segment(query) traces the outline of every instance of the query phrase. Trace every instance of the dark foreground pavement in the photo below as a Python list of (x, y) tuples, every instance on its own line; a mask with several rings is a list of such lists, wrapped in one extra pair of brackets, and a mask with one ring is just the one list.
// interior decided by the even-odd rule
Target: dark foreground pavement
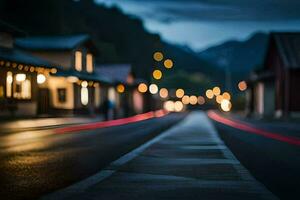
[[(225, 142), (235, 155), (248, 170), (252, 173), (254, 177), (262, 183), (271, 191), (281, 199), (299, 199), (300, 195), (299, 184), (300, 186), (300, 147), (296, 145), (255, 134), (226, 125), (219, 122), (214, 122), (220, 135)], [(266, 123), (247, 120), (243, 121), (248, 123), (253, 127), (273, 132), (280, 136), (287, 136), (299, 138), (300, 132), (296, 132), (296, 125), (288, 126), (288, 123), (284, 122), (278, 123)]]
[(43, 197), (44, 200), (71, 199), (107, 199), (111, 200), (160, 199), (196, 199), (219, 200), (217, 199), (240, 200), (278, 199), (272, 194), (265, 187), (254, 179), (250, 174), (233, 155), (220, 139), (211, 123), (203, 112), (193, 112), (186, 119), (157, 137), (117, 160), (111, 163), (108, 167), (89, 178), (56, 192)]
[(42, 195), (68, 186), (94, 174), (118, 158), (149, 140), (179, 121), (184, 118), (185, 114), (171, 114), (161, 118), (156, 118), (126, 125), (64, 134), (58, 134), (50, 130), (30, 130), (30, 126), (24, 131), (8, 134), (0, 134), (0, 199), (36, 199)]

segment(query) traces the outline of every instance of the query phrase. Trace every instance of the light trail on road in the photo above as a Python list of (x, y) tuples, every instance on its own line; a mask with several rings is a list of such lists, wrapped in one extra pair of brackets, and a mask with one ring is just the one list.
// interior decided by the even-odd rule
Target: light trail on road
[(142, 121), (153, 118), (157, 118), (162, 117), (168, 114), (168, 112), (163, 110), (156, 110), (158, 111), (153, 111), (141, 114), (136, 115), (131, 117), (114, 120), (107, 121), (101, 122), (92, 123), (81, 125), (72, 126), (60, 128), (55, 129), (54, 132), (58, 134), (70, 133), (88, 130), (91, 130), (101, 128), (111, 127), (115, 126), (124, 125), (136, 122)]
[(234, 128), (239, 129), (245, 131), (249, 133), (253, 133), (271, 139), (287, 143), (293, 145), (300, 146), (300, 139), (293, 137), (280, 135), (279, 133), (275, 133), (260, 129), (257, 128), (252, 126), (249, 124), (239, 121), (226, 118), (219, 115), (213, 111), (208, 111), (208, 115), (211, 119), (216, 121)]

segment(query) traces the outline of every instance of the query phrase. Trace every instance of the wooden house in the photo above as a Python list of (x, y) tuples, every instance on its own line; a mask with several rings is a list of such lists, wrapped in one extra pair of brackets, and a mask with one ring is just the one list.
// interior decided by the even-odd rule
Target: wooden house
[(40, 86), (40, 113), (68, 113), (72, 114), (76, 113), (83, 114), (87, 113), (92, 114), (96, 113), (99, 111), (101, 104), (101, 89), (103, 89), (109, 84), (109, 80), (100, 75), (96, 74), (94, 70), (94, 58), (97, 53), (96, 49), (91, 39), (88, 35), (72, 35), (68, 36), (48, 36), (18, 38), (15, 43), (17, 47), (35, 56), (48, 62), (54, 63), (61, 68), (56, 74), (47, 76), (45, 81)]
[(275, 32), (270, 34), (270, 37), (263, 68), (257, 71), (252, 75), (248, 84), (250, 88), (248, 95), (249, 102), (248, 107), (249, 110), (256, 115), (263, 116), (274, 116), (279, 117), (286, 116), (284, 117), (293, 116), (299, 114), (300, 108), (300, 83), (300, 33), (295, 32), (287, 33), (281, 33)]

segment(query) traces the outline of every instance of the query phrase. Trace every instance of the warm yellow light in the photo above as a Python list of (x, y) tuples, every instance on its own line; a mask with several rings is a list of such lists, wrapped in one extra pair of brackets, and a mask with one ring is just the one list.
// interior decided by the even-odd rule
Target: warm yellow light
[(86, 57), (86, 68), (87, 72), (92, 73), (93, 71), (93, 55), (91, 54), (87, 54)]
[(170, 59), (166, 59), (164, 62), (164, 64), (165, 68), (169, 69), (173, 67), (173, 61)]
[(222, 95), (218, 95), (216, 98), (216, 102), (219, 104), (221, 104), (222, 100), (223, 100), (223, 96)]
[(231, 109), (232, 105), (230, 101), (226, 99), (223, 99), (221, 103), (221, 109), (226, 112), (229, 112)]
[(159, 62), (163, 60), (164, 57), (162, 53), (160, 52), (155, 52), (153, 56), (154, 60)]
[(212, 90), (214, 95), (216, 96), (220, 95), (221, 91), (219, 87), (214, 87), (213, 90)]
[(12, 89), (13, 77), (13, 73), (10, 71), (7, 72), (6, 83), (6, 96), (8, 97), (12, 97)]
[(74, 76), (71, 76), (67, 77), (67, 80), (72, 83), (75, 83), (79, 80), (78, 77)]
[(179, 112), (181, 112), (183, 110), (184, 106), (182, 102), (180, 101), (176, 101), (174, 104), (174, 111)]
[(212, 90), (208, 89), (206, 92), (206, 96), (208, 99), (212, 99), (214, 96), (214, 94)]
[(85, 88), (88, 86), (88, 82), (86, 81), (82, 81), (81, 85), (84, 89)]
[(76, 51), (75, 54), (75, 69), (78, 71), (82, 71), (82, 53), (80, 51)]
[(16, 77), (16, 81), (21, 82), (25, 81), (26, 79), (26, 74), (17, 74)]
[(46, 76), (43, 74), (38, 74), (37, 77), (37, 83), (39, 84), (43, 84), (46, 80)]
[(175, 109), (175, 105), (173, 101), (168, 101), (164, 102), (164, 109), (170, 112), (173, 112)]
[(168, 90), (165, 88), (161, 88), (159, 92), (161, 98), (167, 98), (168, 96)]
[(231, 100), (231, 96), (228, 92), (224, 92), (222, 95), (224, 100), (225, 99), (226, 99), (230, 101)]
[(199, 96), (198, 99), (198, 104), (201, 105), (205, 104), (205, 98), (203, 96)]
[(140, 83), (138, 87), (138, 91), (142, 93), (143, 93), (147, 92), (148, 88), (148, 86), (144, 83)]
[(176, 92), (176, 97), (178, 98), (182, 98), (183, 97), (185, 93), (183, 89), (177, 89)]
[(190, 96), (189, 99), (189, 103), (192, 105), (196, 105), (198, 101), (197, 97), (195, 96)]
[(190, 102), (190, 97), (186, 95), (182, 97), (182, 102), (183, 104), (188, 105)]
[(161, 79), (162, 77), (162, 72), (159, 70), (154, 70), (153, 73), (153, 78), (157, 80)]
[(245, 91), (247, 88), (247, 83), (244, 81), (242, 81), (238, 83), (238, 87), (240, 91)]
[(124, 93), (125, 89), (125, 86), (123, 84), (119, 84), (118, 86), (117, 84), (117, 91), (120, 93)]
[(158, 92), (158, 86), (156, 84), (152, 84), (149, 86), (149, 90), (151, 94), (157, 94)]
[(57, 73), (57, 69), (56, 68), (52, 68), (51, 71), (51, 73), (56, 74)]
[(82, 87), (81, 90), (81, 101), (82, 105), (88, 105), (89, 97), (88, 92), (88, 88), (86, 87)]

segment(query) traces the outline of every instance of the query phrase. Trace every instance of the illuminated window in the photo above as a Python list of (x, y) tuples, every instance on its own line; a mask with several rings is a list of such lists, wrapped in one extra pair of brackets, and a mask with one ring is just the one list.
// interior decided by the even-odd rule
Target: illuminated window
[(87, 54), (86, 57), (86, 68), (87, 72), (92, 73), (93, 71), (93, 58), (92, 54)]
[(29, 76), (26, 76), (26, 74), (17, 74), (14, 76), (13, 87), (13, 97), (17, 99), (31, 99), (31, 81)]
[(75, 54), (75, 69), (78, 71), (82, 71), (82, 53), (80, 51), (76, 51)]
[(88, 105), (89, 99), (89, 95), (87, 85), (88, 87), (88, 85), (87, 81), (83, 81), (81, 84), (81, 101), (82, 105), (86, 105), (84, 106)]
[(3, 98), (4, 96), (4, 87), (2, 86), (0, 86), (0, 98)]
[(6, 83), (6, 96), (8, 97), (12, 97), (12, 90), (13, 76), (12, 72), (8, 71), (10, 72), (7, 72)]

